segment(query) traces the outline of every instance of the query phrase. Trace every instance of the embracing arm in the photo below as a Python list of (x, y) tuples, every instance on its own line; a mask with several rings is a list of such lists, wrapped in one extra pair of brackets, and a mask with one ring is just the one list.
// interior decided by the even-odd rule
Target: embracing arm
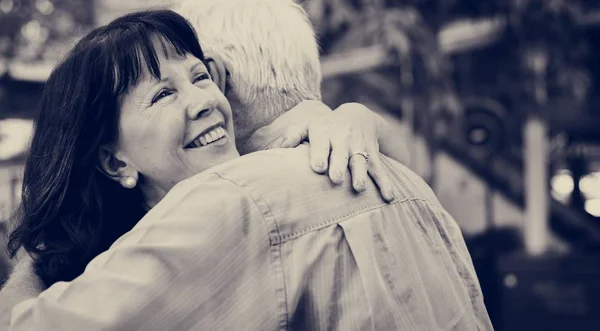
[(280, 317), (273, 287), (275, 282), (270, 272), (271, 251), (263, 217), (255, 202), (235, 185), (215, 175), (203, 174), (179, 184), (129, 232), (116, 241), (111, 248), (93, 259), (82, 274), (71, 282), (58, 282), (35, 298), (20, 303), (13, 311), (11, 330), (89, 330), (201, 330), (276, 329)]
[(356, 136), (358, 131), (373, 134), (378, 144), (379, 152), (405, 165), (409, 165), (410, 159), (409, 150), (405, 141), (398, 141), (398, 132), (394, 132), (394, 128), (382, 117), (362, 104), (358, 103), (346, 103), (336, 108), (334, 113), (326, 104), (319, 101), (307, 100), (302, 102), (279, 117), (270, 125), (262, 129), (266, 135), (273, 131), (281, 131), (281, 127), (293, 123), (298, 123), (288, 128), (280, 139), (272, 143), (270, 147), (295, 147), (304, 139), (309, 138), (310, 130), (317, 130), (322, 127), (330, 130), (326, 138), (332, 139), (338, 130)]
[(8, 330), (10, 323), (12, 309), (19, 303), (25, 300), (36, 297), (44, 290), (44, 286), (40, 279), (35, 274), (33, 270), (33, 261), (28, 254), (24, 253), (20, 256), (9, 278), (0, 292), (0, 330)]
[[(352, 187), (359, 192), (364, 191), (368, 180), (373, 179), (385, 201), (392, 201), (395, 197), (389, 180), (383, 169), (381, 153), (407, 166), (410, 158), (406, 141), (398, 140), (398, 134), (386, 120), (362, 104), (356, 103), (344, 103), (334, 111), (320, 101), (312, 100), (305, 100), (275, 120), (272, 124), (257, 131), (257, 135), (270, 136), (279, 136), (272, 133), (283, 132), (276, 141), (271, 142), (268, 148), (289, 148), (297, 146), (306, 139), (310, 140), (310, 160), (312, 169), (318, 173), (327, 173), (333, 183), (339, 184), (343, 181), (344, 175), (349, 169), (352, 179)], [(356, 155), (367, 155), (368, 162), (363, 158)]]

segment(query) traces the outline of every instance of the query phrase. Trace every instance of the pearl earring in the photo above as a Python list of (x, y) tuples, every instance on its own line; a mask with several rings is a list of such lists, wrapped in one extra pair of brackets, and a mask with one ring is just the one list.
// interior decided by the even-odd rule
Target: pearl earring
[(133, 189), (137, 184), (137, 180), (133, 177), (128, 176), (120, 179), (120, 184), (124, 187), (129, 189)]

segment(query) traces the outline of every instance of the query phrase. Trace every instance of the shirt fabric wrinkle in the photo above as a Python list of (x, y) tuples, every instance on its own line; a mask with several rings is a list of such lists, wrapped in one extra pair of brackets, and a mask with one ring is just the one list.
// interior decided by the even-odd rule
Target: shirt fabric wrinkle
[[(368, 183), (366, 191), (359, 194), (352, 190), (349, 173), (341, 186), (334, 186), (326, 176), (315, 174), (309, 166), (309, 145), (303, 144), (293, 149), (275, 149), (243, 156), (181, 182), (127, 234), (121, 238), (106, 252), (95, 258), (81, 276), (69, 283), (56, 283), (38, 298), (25, 301), (13, 310), (11, 330), (164, 330), (177, 325), (182, 330), (415, 330), (492, 330), (471, 259), (455, 221), (443, 209), (425, 182), (405, 167), (383, 156), (383, 165), (396, 193), (396, 201), (384, 203), (374, 183)], [(281, 136), (286, 124), (283, 116), (276, 128), (251, 138), (250, 145), (263, 146)], [(134, 281), (142, 269), (146, 280), (133, 288), (118, 280)], [(178, 282), (167, 282), (168, 275), (177, 275)], [(164, 263), (171, 258), (178, 263)], [(152, 287), (152, 280), (161, 280)]]

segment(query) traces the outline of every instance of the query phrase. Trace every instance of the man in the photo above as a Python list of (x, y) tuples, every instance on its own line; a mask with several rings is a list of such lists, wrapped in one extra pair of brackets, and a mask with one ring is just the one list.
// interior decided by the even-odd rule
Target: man
[[(56, 284), (36, 298), (23, 302), (13, 310), (12, 330), (287, 330), (487, 330), (491, 328), (471, 261), (456, 223), (441, 207), (432, 192), (422, 180), (400, 164), (384, 157), (384, 170), (391, 179), (395, 195), (393, 203), (384, 203), (370, 181), (363, 184), (371, 189), (359, 194), (353, 193), (348, 179), (337, 178), (340, 188), (316, 175), (305, 165), (310, 156), (306, 145), (291, 149), (278, 149), (254, 153), (217, 167), (178, 185), (130, 232), (117, 241), (110, 250), (94, 259), (83, 274), (72, 282)], [(301, 100), (318, 98), (320, 78), (317, 49), (309, 24), (300, 7), (287, 0), (224, 1), (187, 1), (178, 10), (195, 23), (203, 46), (223, 58), (223, 66), (216, 57), (212, 69), (237, 113), (241, 149), (246, 152), (271, 146), (296, 120), (283, 112)], [(363, 164), (369, 156), (356, 150), (352, 158)], [(223, 38), (213, 40), (204, 35), (205, 31)], [(329, 171), (335, 173), (337, 164)]]

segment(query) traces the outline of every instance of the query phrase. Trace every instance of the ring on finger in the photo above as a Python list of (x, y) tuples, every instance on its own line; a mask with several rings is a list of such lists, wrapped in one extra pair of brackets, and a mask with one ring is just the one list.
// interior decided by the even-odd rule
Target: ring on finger
[(363, 151), (357, 151), (359, 152), (355, 152), (351, 154), (350, 153), (349, 159), (356, 155), (359, 155), (363, 157), (366, 163), (368, 163), (370, 157), (368, 153)]

